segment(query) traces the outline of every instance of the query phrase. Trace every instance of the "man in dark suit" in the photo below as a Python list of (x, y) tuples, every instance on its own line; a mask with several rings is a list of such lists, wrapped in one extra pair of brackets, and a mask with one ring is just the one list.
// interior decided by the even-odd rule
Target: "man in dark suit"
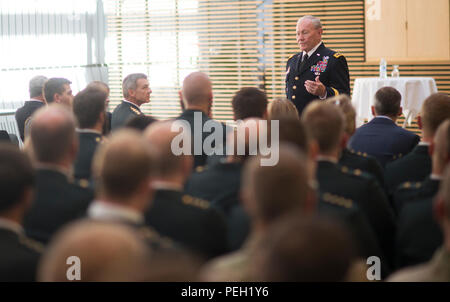
[(190, 249), (207, 258), (218, 256), (227, 251), (226, 225), (224, 220), (215, 209), (211, 208), (209, 201), (183, 192), (183, 187), (187, 178), (191, 174), (193, 157), (189, 155), (175, 156), (171, 149), (172, 140), (181, 132), (171, 130), (174, 121), (166, 122), (154, 122), (145, 132), (145, 139), (155, 152), (156, 160), (156, 172), (152, 183), (152, 187), (156, 190), (152, 206), (145, 214), (146, 223), (154, 228), (161, 234), (181, 243)]
[(310, 136), (318, 147), (318, 153), (316, 157), (317, 163), (317, 178), (320, 193), (338, 196), (338, 200), (347, 200), (356, 203), (366, 216), (375, 233), (384, 255), (386, 255), (386, 263), (392, 263), (395, 227), (394, 214), (382, 189), (374, 177), (359, 170), (354, 170), (347, 167), (338, 165), (338, 160), (341, 150), (341, 143), (344, 131), (344, 118), (341, 111), (334, 105), (329, 103), (313, 102), (304, 112), (302, 119)]
[[(194, 168), (205, 165), (210, 154), (206, 153), (203, 147), (203, 144), (207, 137), (215, 131), (223, 133), (220, 141), (215, 141), (213, 146), (216, 155), (222, 155), (216, 153), (223, 153), (225, 149), (226, 136), (227, 132), (227, 128), (224, 124), (214, 120), (211, 117), (211, 111), (213, 99), (212, 84), (208, 76), (201, 72), (193, 72), (184, 79), (182, 90), (180, 95), (184, 104), (185, 109), (181, 115), (176, 119), (187, 123), (186, 125), (191, 129), (191, 149), (194, 156)], [(203, 129), (206, 122), (210, 125), (212, 129)]]
[(34, 189), (35, 175), (30, 161), (26, 155), (20, 152), (17, 148), (10, 144), (0, 143), (0, 244), (1, 248), (0, 267), (0, 281), (3, 282), (35, 281), (37, 265), (43, 248), (40, 244), (26, 237), (22, 225), (23, 216), (31, 203)]
[(372, 106), (372, 112), (375, 117), (368, 123), (358, 128), (350, 140), (349, 145), (350, 149), (373, 156), (378, 160), (384, 168), (387, 163), (402, 157), (409, 153), (420, 141), (420, 137), (409, 131), (397, 126), (396, 121), (398, 117), (402, 114), (401, 101), (401, 94), (395, 88), (389, 87), (383, 87), (376, 92), (374, 106)]
[(60, 227), (84, 214), (89, 203), (93, 198), (93, 193), (72, 183), (71, 169), (78, 150), (78, 141), (75, 130), (75, 119), (73, 115), (66, 107), (56, 104), (40, 109), (34, 116), (30, 136), (33, 149), (34, 158), (36, 162), (37, 174), (36, 193), (32, 207), (25, 217), (24, 224), (27, 233), (30, 237), (46, 243)]
[(112, 114), (111, 127), (112, 131), (116, 130), (124, 126), (127, 122), (129, 120), (135, 116), (141, 115), (142, 113), (140, 109), (141, 104), (150, 103), (150, 95), (152, 92), (146, 74), (137, 73), (135, 74), (131, 74), (124, 78), (122, 86), (123, 93), (124, 99), (114, 110)]
[(418, 116), (418, 123), (422, 133), (422, 141), (407, 155), (387, 165), (385, 171), (386, 187), (390, 196), (401, 183), (408, 182), (422, 182), (431, 172), (431, 157), (429, 153), (429, 146), (432, 141), (436, 131), (440, 125), (446, 118), (450, 117), (450, 98), (447, 94), (441, 93), (437, 93), (428, 97), (423, 103), (420, 116)]
[(93, 88), (98, 89), (106, 93), (107, 97), (106, 96), (105, 109), (105, 118), (103, 126), (102, 133), (105, 136), (109, 134), (111, 130), (112, 113), (109, 111), (107, 111), (109, 106), (110, 99), (109, 98), (110, 94), (110, 90), (109, 86), (105, 83), (100, 81), (94, 81), (90, 83), (89, 83), (86, 88)]
[(21, 140), (24, 141), (24, 132), (25, 122), (36, 110), (45, 105), (45, 102), (43, 94), (43, 89), (44, 85), (47, 80), (46, 76), (35, 76), (30, 80), (29, 85), (30, 100), (25, 102), (23, 106), (16, 111), (15, 116)]
[(79, 150), (74, 163), (74, 177), (85, 185), (89, 184), (91, 181), (91, 173), (92, 159), (96, 149), (102, 138), (102, 132), (105, 116), (105, 103), (107, 96), (105, 92), (95, 88), (86, 88), (86, 89), (78, 93), (74, 99), (73, 107), (73, 111), (78, 122), (78, 128), (76, 130), (78, 134), (79, 142)]
[(322, 41), (323, 29), (319, 18), (307, 15), (298, 20), (296, 30), (297, 42), (301, 52), (291, 56), (287, 61), (286, 70), (286, 92), (287, 98), (293, 101), (301, 115), (305, 107), (312, 101), (319, 98), (324, 99), (341, 94), (345, 94), (350, 95), (350, 80), (347, 62), (343, 55), (325, 47)]

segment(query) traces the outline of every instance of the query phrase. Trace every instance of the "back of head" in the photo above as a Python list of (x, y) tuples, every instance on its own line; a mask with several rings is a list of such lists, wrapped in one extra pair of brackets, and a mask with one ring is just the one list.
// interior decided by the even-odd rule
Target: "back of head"
[(255, 256), (253, 273), (258, 281), (281, 282), (340, 282), (345, 280), (350, 267), (356, 256), (351, 239), (346, 232), (340, 225), (319, 219), (306, 219), (291, 214), (278, 220), (266, 235), (258, 251), (261, 251)]
[[(175, 155), (175, 153), (172, 149), (172, 143), (176, 137), (180, 135), (184, 136), (185, 140), (190, 140), (190, 133), (181, 133), (176, 126), (179, 121), (158, 121), (149, 126), (144, 133), (145, 141), (151, 146), (153, 154), (157, 160), (155, 163), (155, 176), (163, 178), (179, 175), (184, 172), (185, 168), (184, 165), (187, 155)], [(173, 126), (175, 130), (171, 130)]]
[(147, 75), (146, 75), (142, 73), (132, 73), (134, 74), (130, 74), (124, 78), (122, 85), (122, 90), (124, 98), (127, 99), (129, 96), (129, 90), (136, 90), (137, 86), (137, 81), (140, 79), (147, 79)]
[(139, 115), (130, 119), (125, 125), (125, 127), (140, 131), (144, 131), (148, 126), (157, 121), (156, 119), (150, 116), (146, 115)]
[(134, 194), (143, 182), (148, 182), (152, 172), (153, 161), (150, 149), (144, 141), (139, 132), (129, 129), (123, 129), (112, 134), (109, 140), (100, 146), (94, 155), (93, 164), (93, 174), (98, 184), (100, 190), (100, 194), (110, 197), (126, 198)]
[(64, 85), (70, 85), (71, 83), (70, 81), (64, 78), (50, 78), (47, 82), (46, 80), (43, 90), (45, 99), (48, 104), (54, 102), (54, 95), (57, 94), (62, 94), (64, 91)]
[(298, 117), (284, 117), (279, 120), (279, 142), (290, 143), (294, 145), (299, 148), (302, 152), (306, 154), (309, 152), (308, 147), (308, 137), (305, 128), (303, 124)]
[(447, 94), (443, 93), (435, 93), (428, 97), (424, 102), (422, 106), (421, 113), (421, 118), (423, 131), (425, 136), (432, 138), (437, 130), (440, 124), (446, 119), (450, 117), (450, 98)]
[(24, 192), (32, 187), (34, 183), (34, 172), (29, 158), (16, 147), (11, 144), (5, 143), (0, 143), (0, 215), (4, 212), (17, 205), (22, 200)]
[(439, 167), (443, 170), (445, 166), (450, 160), (450, 117), (443, 122), (441, 124), (438, 128), (436, 134), (434, 138), (434, 149), (432, 158), (433, 162), (433, 167), (435, 168)]
[(384, 116), (394, 117), (398, 116), (400, 111), (401, 99), (401, 95), (398, 90), (392, 87), (383, 87), (378, 90), (375, 95), (375, 99), (374, 104), (376, 114)]
[(30, 98), (32, 98), (39, 97), (43, 95), (43, 89), (44, 85), (47, 80), (47, 77), (39, 75), (32, 78), (29, 83), (29, 88)]
[(105, 112), (105, 103), (107, 96), (106, 92), (95, 88), (86, 88), (78, 93), (75, 97), (73, 103), (73, 111), (77, 119), (79, 128), (84, 129), (94, 128), (100, 119), (101, 115)]
[(286, 117), (290, 117), (299, 119), (300, 117), (298, 113), (298, 111), (294, 104), (290, 100), (286, 99), (279, 98), (272, 101), (269, 105), (268, 114), (268, 118), (271, 120), (279, 120)]
[(450, 221), (450, 165), (447, 165), (447, 167), (443, 176), (443, 178), (440, 185), (440, 189), (438, 195), (443, 201), (444, 202), (445, 212), (445, 216), (448, 221)]
[(67, 226), (55, 236), (42, 258), (38, 271), (38, 280), (46, 282), (67, 282), (70, 276), (68, 264), (77, 265), (76, 256), (79, 260), (80, 270), (79, 281), (85, 282), (132, 281), (142, 281), (147, 269), (147, 260), (150, 254), (147, 247), (133, 230), (124, 225), (94, 221), (80, 221)]
[(310, 138), (316, 140), (319, 146), (321, 153), (327, 153), (335, 150), (339, 145), (344, 129), (344, 117), (341, 111), (333, 104), (315, 101), (307, 106), (302, 116), (302, 120), (306, 128), (308, 134)]
[(211, 102), (212, 98), (212, 84), (209, 78), (205, 73), (199, 72), (193, 72), (186, 77), (183, 82), (182, 92), (183, 96), (183, 100), (186, 102), (185, 107), (192, 106), (203, 106), (207, 105)]
[(61, 105), (53, 104), (53, 105), (40, 109), (35, 113), (31, 130), (31, 141), (33, 148), (33, 152), (36, 160), (42, 163), (56, 163), (65, 158), (72, 149), (77, 140), (75, 133), (75, 127), (76, 123), (73, 114), (66, 108)]
[(309, 206), (308, 201), (309, 192), (306, 157), (295, 147), (291, 145), (280, 144), (279, 153), (279, 160), (277, 164), (273, 166), (261, 166), (261, 155), (247, 161), (244, 167), (242, 189), (243, 187), (243, 197), (246, 208), (252, 218), (267, 225), (279, 217), (287, 213), (294, 211), (307, 211)]
[(344, 130), (347, 134), (351, 136), (355, 132), (356, 126), (355, 119), (356, 121), (356, 112), (352, 104), (350, 99), (347, 95), (343, 94), (344, 95), (340, 95), (327, 99), (326, 103), (330, 103), (335, 105), (340, 109), (343, 114), (345, 118), (345, 126)]
[(242, 120), (253, 117), (260, 118), (264, 118), (267, 108), (268, 103), (266, 94), (262, 90), (255, 88), (249, 87), (240, 89), (234, 96), (232, 100), (232, 106), (235, 120)]
[(104, 91), (108, 96), (110, 92), (110, 90), (109, 86), (105, 83), (100, 81), (92, 81), (85, 87), (88, 88), (92, 88)]

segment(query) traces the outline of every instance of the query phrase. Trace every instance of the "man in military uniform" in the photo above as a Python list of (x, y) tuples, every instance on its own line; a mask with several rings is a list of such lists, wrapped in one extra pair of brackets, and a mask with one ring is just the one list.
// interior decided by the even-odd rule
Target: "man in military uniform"
[(340, 144), (344, 131), (344, 118), (342, 114), (336, 106), (332, 104), (319, 102), (313, 102), (305, 111), (302, 118), (310, 137), (315, 141), (318, 146), (317, 165), (317, 179), (319, 186), (319, 191), (323, 194), (327, 193), (339, 197), (339, 200), (350, 200), (358, 205), (358, 206), (365, 214), (369, 222), (375, 233), (383, 253), (387, 259), (386, 263), (392, 263), (393, 259), (393, 252), (395, 227), (394, 214), (382, 189), (374, 177), (359, 170), (353, 170), (347, 167), (342, 167), (338, 165), (338, 160), (341, 148)]
[(124, 126), (128, 120), (135, 116), (141, 115), (142, 113), (140, 109), (141, 104), (150, 103), (150, 95), (152, 91), (149, 85), (146, 74), (137, 73), (128, 75), (123, 81), (122, 87), (124, 99), (114, 110), (112, 114), (111, 127), (112, 131), (116, 130)]
[(436, 132), (441, 123), (450, 116), (450, 97), (444, 93), (437, 93), (428, 97), (423, 103), (420, 116), (418, 118), (418, 123), (422, 133), (422, 140), (409, 154), (387, 165), (385, 171), (386, 185), (389, 195), (393, 194), (397, 186), (405, 182), (420, 182), (430, 175), (432, 167), (429, 146), (433, 140)]
[(30, 100), (25, 102), (23, 106), (16, 111), (15, 116), (21, 140), (24, 141), (24, 132), (25, 122), (36, 110), (45, 105), (45, 100), (43, 94), (43, 90), (44, 84), (48, 79), (44, 76), (35, 76), (30, 80), (29, 85)]
[(301, 51), (289, 58), (286, 67), (286, 95), (296, 106), (300, 115), (308, 104), (315, 99), (325, 99), (336, 95), (343, 94), (350, 95), (350, 83), (349, 72), (347, 62), (343, 55), (325, 47), (322, 41), (322, 35), (323, 31), (321, 23), (319, 19), (308, 15), (299, 19), (297, 23), (296, 32), (297, 42)]
[(0, 267), (0, 282), (31, 282), (36, 280), (36, 274), (37, 266), (43, 247), (38, 243), (26, 237), (23, 229), (21, 225), (23, 217), (31, 202), (34, 189), (35, 175), (30, 160), (15, 147), (9, 144), (0, 143), (0, 244), (1, 248)]
[(145, 139), (155, 152), (157, 164), (152, 186), (156, 190), (152, 206), (145, 214), (146, 223), (154, 228), (161, 234), (173, 239), (206, 258), (216, 257), (228, 251), (227, 247), (226, 228), (225, 221), (217, 211), (211, 207), (209, 201), (183, 192), (183, 187), (187, 178), (191, 174), (193, 158), (189, 155), (175, 156), (171, 149), (172, 140), (181, 133), (171, 130), (174, 121), (154, 122), (145, 132)]
[(78, 150), (78, 140), (75, 130), (75, 117), (66, 107), (55, 104), (40, 109), (34, 116), (30, 135), (36, 167), (37, 176), (35, 197), (32, 205), (24, 220), (24, 227), (29, 236), (44, 243), (48, 242), (53, 234), (65, 224), (85, 214), (86, 209), (93, 198), (93, 191), (76, 186), (72, 180), (72, 176), (70, 172)]
[(102, 129), (104, 124), (106, 93), (100, 90), (93, 88), (86, 88), (86, 89), (78, 93), (74, 99), (73, 107), (73, 111), (77, 119), (79, 128), (76, 129), (79, 140), (79, 151), (74, 163), (74, 178), (82, 182), (79, 183), (85, 186), (91, 183), (91, 173), (92, 159), (98, 145), (102, 139)]

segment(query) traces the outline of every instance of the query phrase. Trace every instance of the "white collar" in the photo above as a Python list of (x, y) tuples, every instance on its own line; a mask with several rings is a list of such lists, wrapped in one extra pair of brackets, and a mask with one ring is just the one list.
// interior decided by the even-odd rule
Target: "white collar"
[(318, 155), (316, 159), (318, 163), (319, 161), (323, 162), (330, 162), (336, 164), (338, 163), (338, 160), (335, 158), (331, 156), (319, 155), (319, 157)]
[(125, 102), (131, 104), (136, 107), (140, 109), (140, 107), (136, 104), (132, 102), (127, 100), (123, 100), (123, 102)]
[(377, 118), (381, 118), (388, 119), (392, 121), (393, 121), (392, 118), (391, 118), (387, 116), (382, 115), (378, 115), (374, 117)]
[(34, 102), (45, 103), (43, 101), (36, 99), (30, 98), (32, 99), (28, 100), (28, 102)]
[(13, 221), (6, 218), (0, 218), (0, 229), (6, 229), (11, 231), (20, 235), (24, 233), (23, 227), (19, 224), (18, 223)]
[(418, 143), (418, 146), (430, 146), (430, 144), (431, 143), (422, 141)]
[(82, 129), (76, 128), (76, 132), (81, 133), (92, 133), (101, 135), (103, 134), (98, 131), (93, 129), (86, 129), (88, 128)]
[[(319, 44), (318, 44), (311, 50), (306, 54), (308, 54), (308, 58), (310, 58), (316, 51), (323, 42), (321, 41), (320, 40)], [(303, 51), (302, 57), (302, 59), (305, 54), (305, 51)]]
[(121, 220), (128, 221), (139, 224), (144, 222), (143, 214), (133, 209), (128, 208), (124, 206), (104, 201), (98, 200), (94, 200), (89, 207), (87, 212), (89, 217), (92, 218), (102, 220)]
[(152, 188), (156, 190), (169, 190), (180, 191), (180, 193), (183, 189), (183, 186), (176, 183), (165, 181), (153, 181), (152, 184)]
[(443, 177), (441, 176), (443, 175), (431, 174), (430, 177), (431, 180), (434, 180), (441, 181)]

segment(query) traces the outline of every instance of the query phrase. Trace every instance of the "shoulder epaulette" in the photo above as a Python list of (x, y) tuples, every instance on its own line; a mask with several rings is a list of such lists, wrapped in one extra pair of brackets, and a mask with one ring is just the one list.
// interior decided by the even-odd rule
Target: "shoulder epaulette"
[(360, 177), (366, 178), (370, 178), (370, 175), (363, 171), (359, 169), (353, 169), (346, 166), (341, 166), (341, 172), (342, 172), (348, 175)]
[(422, 184), (421, 182), (405, 182), (399, 185), (399, 189), (407, 189), (405, 190), (413, 189), (417, 189), (421, 188)]
[(195, 168), (195, 172), (200, 173), (206, 170), (208, 168), (205, 166), (199, 166)]
[(83, 188), (88, 188), (90, 183), (89, 184), (89, 180), (85, 179), (79, 179), (78, 181), (78, 185)]
[(25, 236), (19, 236), (19, 242), (23, 245), (39, 253), (43, 253), (44, 249), (44, 245), (36, 241)]
[(294, 54), (292, 55), (288, 58), (288, 61), (296, 55), (297, 54)]
[(203, 209), (208, 209), (210, 206), (209, 202), (203, 199), (197, 198), (186, 194), (182, 196), (182, 202), (187, 205), (189, 205)]
[(341, 57), (344, 55), (340, 53), (336, 53), (333, 55), (336, 59)]
[(140, 115), (142, 114), (140, 111), (135, 108), (131, 106), (130, 107), (130, 108), (135, 114)]
[(353, 204), (353, 200), (349, 199), (336, 195), (330, 193), (326, 193), (324, 194), (323, 195), (323, 201), (327, 202), (328, 203), (340, 206), (347, 208), (352, 208)]

